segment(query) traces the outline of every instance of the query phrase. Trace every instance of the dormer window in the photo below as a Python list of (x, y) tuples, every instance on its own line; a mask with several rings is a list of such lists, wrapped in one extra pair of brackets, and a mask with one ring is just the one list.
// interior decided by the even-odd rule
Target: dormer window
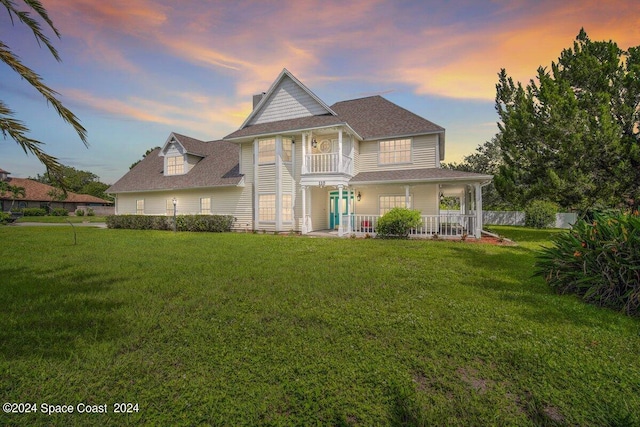
[(179, 175), (184, 174), (184, 156), (172, 156), (166, 158), (167, 165), (166, 166), (166, 175)]

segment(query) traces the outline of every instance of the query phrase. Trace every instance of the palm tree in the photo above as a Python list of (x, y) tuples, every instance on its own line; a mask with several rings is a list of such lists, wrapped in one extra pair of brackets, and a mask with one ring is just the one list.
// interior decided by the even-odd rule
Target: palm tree
[[(44, 97), (54, 108), (63, 120), (72, 126), (84, 144), (88, 146), (86, 129), (80, 123), (78, 118), (57, 99), (58, 93), (46, 85), (38, 74), (23, 64), (19, 58), (12, 52), (7, 45), (0, 41), (0, 60), (6, 64), (17, 73)], [(14, 118), (14, 112), (0, 99), (0, 130), (5, 137), (12, 137), (25, 152), (34, 154), (50, 173), (56, 176), (61, 169), (61, 165), (56, 158), (44, 152), (41, 148), (42, 142), (28, 137), (29, 129), (23, 122)], [(28, 27), (33, 33), (38, 44), (44, 44), (55, 59), (60, 62), (61, 60), (57, 51), (43, 32), (39, 21), (33, 18), (30, 11), (18, 10), (14, 0), (0, 0), (0, 4), (5, 7), (13, 25), (15, 25), (14, 19)], [(23, 0), (24, 4), (33, 12), (42, 19), (59, 39), (60, 34), (49, 17), (47, 12), (39, 0)]]
[(8, 191), (13, 194), (12, 195), (12, 202), (9, 211), (12, 211), (16, 198), (21, 197), (26, 197), (26, 194), (25, 189), (26, 188), (15, 185), (9, 185), (8, 187)]

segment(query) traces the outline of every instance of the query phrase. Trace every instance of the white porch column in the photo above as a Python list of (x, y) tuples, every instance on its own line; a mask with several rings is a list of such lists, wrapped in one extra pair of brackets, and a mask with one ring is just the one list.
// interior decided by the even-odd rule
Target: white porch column
[(350, 206), (352, 194), (352, 188), (348, 188), (347, 192), (346, 213), (348, 219), (347, 230), (346, 228), (347, 233), (351, 233), (351, 219), (350, 214), (351, 214), (350, 210)]
[(278, 232), (282, 231), (282, 141), (283, 139), (281, 135), (277, 135), (275, 143), (275, 182), (275, 214), (276, 218), (275, 225), (275, 231)]
[(338, 132), (338, 146), (339, 150), (338, 157), (338, 172), (342, 173), (343, 171), (343, 132), (341, 127)]
[(301, 143), (302, 147), (302, 152), (301, 150), (302, 155), (301, 174), (307, 173), (306, 166), (307, 165), (306, 160), (306, 152), (307, 146), (306, 148), (307, 141), (307, 137), (306, 139), (307, 134), (303, 132), (302, 135), (302, 139)]
[(259, 144), (258, 139), (255, 139), (253, 145), (254, 143), (254, 156), (253, 160), (254, 172), (253, 195), (254, 205), (253, 226), (253, 230), (257, 230), (259, 227), (259, 190), (258, 192), (259, 184)]
[(476, 225), (476, 229), (475, 238), (481, 238), (481, 231), (483, 227), (482, 220), (482, 213), (483, 209), (482, 204), (482, 191), (480, 183), (474, 183), (475, 197), (475, 205)]
[(410, 187), (408, 185), (406, 186), (405, 187), (405, 208), (409, 209), (411, 208), (410, 203), (410, 196), (409, 191)]
[(337, 186), (339, 191), (338, 198), (338, 235), (341, 236), (343, 235), (342, 230), (343, 230), (342, 217), (342, 211), (341, 206), (343, 194), (343, 185), (341, 184)]
[[(302, 219), (301, 234), (307, 234), (308, 230), (307, 231), (306, 206), (306, 186), (301, 186), (301, 191), (302, 191), (301, 195), (302, 201), (301, 199), (302, 207)], [(304, 148), (303, 151), (304, 153)]]

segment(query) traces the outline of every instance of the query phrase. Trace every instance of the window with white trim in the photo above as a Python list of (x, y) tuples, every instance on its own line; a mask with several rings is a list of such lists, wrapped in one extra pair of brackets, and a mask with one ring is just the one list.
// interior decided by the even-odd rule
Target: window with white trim
[(270, 139), (258, 140), (258, 164), (272, 163), (276, 162), (275, 161), (275, 146), (276, 142), (274, 138)]
[(167, 175), (175, 175), (184, 174), (184, 156), (172, 156), (166, 158), (167, 164)]
[(282, 194), (282, 222), (293, 222), (293, 216), (292, 195), (290, 194)]
[(260, 194), (259, 197), (258, 209), (259, 219), (260, 222), (275, 222), (276, 205), (276, 201), (275, 194)]
[[(379, 209), (380, 215), (383, 215), (390, 210), (396, 207), (406, 207), (405, 195), (385, 195), (383, 196), (379, 196)], [(413, 197), (409, 196), (409, 207), (413, 206), (412, 205), (412, 198)]]
[(174, 212), (174, 210), (173, 199), (166, 199), (166, 215), (169, 216), (173, 216)]
[(136, 214), (139, 215), (143, 215), (144, 213), (144, 199), (139, 199), (137, 200), (136, 201)]
[(411, 162), (411, 145), (412, 147), (411, 139), (402, 139), (398, 140), (379, 141), (379, 154), (378, 158), (379, 164), (386, 164), (409, 163)]
[(211, 213), (211, 199), (207, 197), (208, 198), (201, 198), (200, 201), (200, 214), (205, 215), (210, 215)]

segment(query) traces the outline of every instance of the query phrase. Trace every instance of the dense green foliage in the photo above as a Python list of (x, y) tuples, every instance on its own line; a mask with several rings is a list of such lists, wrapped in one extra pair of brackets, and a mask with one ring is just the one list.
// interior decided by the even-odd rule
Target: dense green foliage
[(612, 207), (640, 205), (640, 117), (639, 113), (640, 89), (640, 46), (622, 50), (613, 42), (592, 42), (581, 29), (572, 48), (563, 50), (557, 62), (553, 62), (550, 69), (539, 67), (536, 81), (532, 81), (525, 87), (520, 83), (515, 84), (504, 69), (500, 72), (497, 86), (496, 107), (500, 120), (497, 138), (502, 160), (494, 180), (496, 187), (503, 197), (519, 207), (526, 206), (530, 200), (547, 199), (557, 203), (564, 209), (572, 208), (584, 211), (597, 204)]
[(78, 209), (75, 211), (75, 215), (78, 216), (83, 216), (85, 215), (85, 211), (82, 209)]
[(579, 220), (570, 231), (556, 235), (553, 246), (542, 250), (537, 263), (539, 275), (543, 276), (550, 286), (562, 293), (573, 293), (592, 303), (621, 310), (629, 314), (640, 315), (640, 218), (637, 214), (600, 215), (596, 214), (593, 221)]
[(43, 216), (47, 215), (47, 210), (44, 208), (25, 208), (21, 209), (21, 211), (24, 216)]
[(54, 208), (50, 210), (49, 214), (52, 216), (68, 216), (69, 213), (67, 209), (63, 208)]
[(377, 237), (384, 238), (407, 238), (412, 228), (416, 228), (420, 226), (421, 222), (421, 211), (404, 208), (396, 207), (387, 212), (379, 218), (376, 229)]
[[(177, 231), (210, 232), (227, 232), (231, 230), (235, 217), (228, 215), (178, 215), (176, 218), (176, 225)], [(156, 230), (174, 230), (173, 217), (165, 216), (139, 215), (113, 215), (105, 217), (108, 228), (121, 229)]]
[[(462, 163), (443, 163), (442, 168), (492, 175), (496, 175), (502, 162), (500, 147), (498, 140), (499, 136), (495, 136), (494, 138), (478, 146), (475, 152), (464, 157)], [(495, 183), (491, 183), (482, 187), (483, 207), (484, 210), (516, 210), (520, 207), (514, 205), (500, 194), (495, 187)]]
[(519, 241), (517, 247), (440, 241), (311, 238), (235, 233), (175, 233), (78, 227), (76, 247), (69, 227), (0, 227), (0, 269), (0, 401), (60, 404), (134, 402), (140, 411), (127, 414), (80, 414), (0, 414), (1, 425), (60, 426), (148, 425), (324, 425), (357, 426), (388, 425), (529, 426), (542, 425), (599, 426), (640, 424), (640, 381), (638, 320), (552, 293), (541, 278), (532, 276), (535, 250), (555, 231), (497, 227), (493, 230)]
[(3, 225), (7, 223), (11, 220), (11, 214), (6, 212), (1, 212), (0, 210), (0, 224), (4, 224)]
[(559, 207), (554, 203), (542, 200), (535, 200), (530, 202), (525, 209), (525, 226), (535, 228), (547, 228), (555, 225), (556, 215)]
[[(54, 174), (47, 172), (37, 175), (33, 180), (59, 188), (64, 188), (65, 190), (79, 194), (87, 194), (107, 200), (111, 200), (114, 198), (104, 193), (110, 186), (99, 181), (99, 177), (95, 174), (89, 171), (79, 170), (75, 168), (67, 166), (61, 166), (60, 170)], [(62, 200), (64, 200), (64, 193), (62, 193)]]

